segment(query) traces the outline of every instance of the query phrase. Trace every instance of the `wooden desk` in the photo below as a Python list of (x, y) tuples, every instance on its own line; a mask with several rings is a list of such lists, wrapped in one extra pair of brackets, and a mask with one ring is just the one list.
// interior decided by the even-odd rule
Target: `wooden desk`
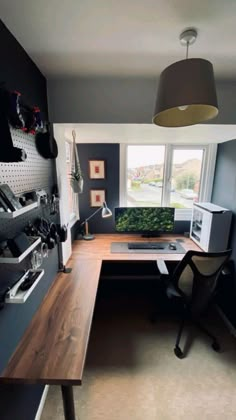
[[(68, 274), (59, 273), (34, 317), (5, 369), (0, 376), (0, 383), (53, 384), (61, 385), (65, 416), (65, 420), (75, 420), (72, 385), (81, 385), (86, 354), (93, 314), (102, 261), (140, 261), (162, 259), (172, 261), (180, 261), (184, 254), (112, 254), (110, 250), (111, 242), (120, 242), (148, 241), (137, 235), (97, 234), (94, 241), (74, 241), (72, 256), (68, 264), (73, 268), (72, 273)], [(159, 238), (159, 241), (174, 241), (178, 239), (183, 239), (182, 245), (186, 250), (200, 250), (191, 240), (179, 235), (163, 238)], [(149, 239), (154, 242), (158, 239)]]
[(183, 254), (157, 254), (149, 253), (151, 254), (143, 253), (111, 253), (110, 249), (112, 242), (158, 242), (174, 242), (178, 239), (182, 241), (181, 244), (187, 252), (189, 249), (201, 251), (200, 249), (192, 240), (181, 235), (167, 235), (157, 238), (143, 238), (139, 235), (113, 234), (96, 234), (95, 240), (89, 241), (75, 241), (73, 244), (72, 255), (72, 259), (88, 260), (96, 258), (105, 261), (144, 261), (157, 260), (157, 258), (167, 261), (179, 261), (183, 258)]

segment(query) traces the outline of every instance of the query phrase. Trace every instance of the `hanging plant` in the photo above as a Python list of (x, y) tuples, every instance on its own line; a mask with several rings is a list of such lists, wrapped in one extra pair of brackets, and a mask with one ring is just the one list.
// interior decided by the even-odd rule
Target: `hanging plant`
[(73, 129), (72, 134), (73, 139), (72, 160), (72, 170), (70, 174), (71, 178), (70, 179), (70, 184), (72, 188), (74, 193), (82, 193), (83, 191), (83, 183), (84, 183), (81, 169), (79, 159), (78, 153), (76, 145), (76, 133)]

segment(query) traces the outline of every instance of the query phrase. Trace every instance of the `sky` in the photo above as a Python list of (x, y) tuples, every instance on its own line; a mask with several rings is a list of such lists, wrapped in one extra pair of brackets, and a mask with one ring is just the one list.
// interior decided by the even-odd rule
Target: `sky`
[[(159, 164), (164, 163), (164, 158), (165, 146), (155, 146), (149, 145), (151, 146), (128, 146), (128, 168), (133, 168), (155, 164)], [(179, 150), (174, 150), (174, 163), (182, 163), (190, 159), (202, 159), (202, 150), (186, 150), (183, 149)]]

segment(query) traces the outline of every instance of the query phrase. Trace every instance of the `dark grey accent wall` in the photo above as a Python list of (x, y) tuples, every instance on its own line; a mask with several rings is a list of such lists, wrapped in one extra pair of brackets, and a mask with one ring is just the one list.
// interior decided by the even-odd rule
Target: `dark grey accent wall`
[[(1, 54), (0, 77), (0, 82), (5, 82), (5, 87), (10, 90), (16, 90), (21, 92), (25, 102), (30, 105), (38, 105), (43, 113), (43, 117), (46, 119), (48, 114), (47, 101), (47, 91), (46, 80), (32, 61), (25, 51), (0, 20), (0, 48)], [(50, 252), (49, 259), (44, 261), (44, 266), (45, 272), (44, 276), (28, 299), (24, 304), (16, 305), (6, 305), (0, 312), (0, 371), (2, 371), (6, 365), (8, 360), (14, 351), (19, 341), (46, 293), (56, 274), (58, 267), (58, 260), (57, 249)], [(1, 385), (0, 390), (0, 416), (1, 420), (11, 420), (15, 419), (24, 420), (33, 420), (35, 416), (41, 396), (43, 390), (43, 386), (5, 386)], [(26, 219), (22, 216), (18, 219), (0, 224), (0, 235), (1, 239), (5, 239), (8, 234), (12, 236), (17, 233), (24, 227), (28, 220), (34, 219), (38, 214), (38, 210), (28, 214)], [(10, 179), (12, 175), (12, 168), (19, 168), (19, 172), (15, 174), (15, 181), (18, 186), (22, 180), (21, 175), (24, 176), (24, 181), (27, 185), (27, 179), (32, 182), (31, 172), (27, 171), (27, 178), (25, 175), (26, 167), (30, 164), (29, 160), (31, 155), (29, 154), (26, 164), (9, 164)], [(37, 177), (38, 188), (41, 182), (44, 188), (50, 188), (51, 184), (44, 185), (45, 175), (53, 184), (55, 171), (53, 160), (48, 165), (46, 172), (42, 170), (42, 178)], [(17, 265), (13, 268), (8, 265), (0, 265), (0, 282), (8, 276), (11, 278), (23, 267)], [(42, 158), (38, 159), (35, 154), (32, 164), (32, 171), (34, 170), (33, 165), (38, 168), (42, 162)], [(0, 178), (0, 183), (6, 180), (8, 165), (4, 165), (4, 177)], [(4, 139), (1, 138), (1, 147), (4, 147)], [(35, 141), (31, 135), (30, 141)]]
[(0, 83), (4, 82), (7, 89), (12, 90), (16, 90), (22, 93), (24, 101), (29, 105), (38, 105), (43, 114), (43, 117), (47, 118), (48, 114), (47, 97), (47, 87), (46, 80), (34, 63), (22, 47), (6, 27), (0, 19), (0, 37), (1, 45), (0, 49), (1, 53), (0, 78)]
[(214, 181), (212, 197), (212, 202), (219, 205), (232, 210), (233, 214), (233, 220), (231, 229), (230, 244), (233, 250), (232, 256), (236, 263), (236, 225), (235, 221), (236, 213), (236, 140), (232, 140), (218, 145), (218, 148), (216, 165)]
[(155, 95), (157, 88), (157, 80), (146, 78), (96, 78), (82, 77), (84, 78), (58, 79), (48, 80), (49, 106), (51, 120), (56, 123), (140, 123), (147, 123), (151, 121), (152, 113), (154, 107)]
[[(217, 157), (214, 181), (212, 197), (212, 202), (229, 209), (233, 211), (233, 217), (229, 245), (232, 249), (232, 259), (236, 266), (236, 140), (232, 140), (221, 144), (218, 147)], [(236, 277), (232, 285), (228, 279), (227, 290), (225, 290), (225, 297), (222, 303), (224, 307), (224, 311), (232, 323), (236, 328), (236, 312), (235, 308), (236, 294)]]
[(185, 234), (183, 233), (189, 234), (190, 230), (190, 221), (181, 221), (177, 220), (179, 221), (175, 221), (174, 233), (179, 234)]
[(71, 243), (74, 243), (72, 242), (76, 239), (76, 235), (79, 224), (79, 222), (75, 223), (71, 228)]
[(5, 405), (1, 403), (1, 420), (35, 420), (35, 414), (38, 408), (38, 404), (41, 398), (44, 386), (34, 385), (16, 385), (14, 384), (8, 385), (5, 384), (0, 386), (1, 401), (6, 401)]
[(50, 253), (50, 257), (44, 260), (43, 264), (40, 268), (45, 269), (45, 274), (39, 282), (30, 296), (24, 304), (6, 304), (4, 308), (0, 312), (0, 339), (1, 343), (0, 354), (0, 373), (4, 369), (11, 355), (14, 351), (18, 343), (45, 295), (54, 279), (58, 269), (57, 248), (54, 248)]
[[(84, 192), (79, 197), (80, 220), (82, 221), (94, 212), (96, 208), (90, 208), (90, 189), (106, 189), (106, 199), (108, 207), (113, 211), (115, 207), (119, 206), (119, 144), (78, 144), (78, 150), (82, 172), (84, 177)], [(114, 232), (114, 217), (102, 219), (100, 214), (96, 214), (89, 222), (89, 228), (92, 233), (104, 233)], [(105, 160), (105, 180), (95, 180), (89, 179), (89, 167), (88, 162), (91, 158), (92, 160), (101, 159)]]
[[(158, 84), (158, 77), (125, 77), (121, 78), (115, 77), (80, 77), (76, 78), (61, 78), (48, 80), (49, 106), (51, 120), (56, 123), (151, 123), (155, 103)], [(210, 123), (221, 124), (234, 124), (236, 121), (235, 108), (236, 110), (236, 81), (222, 81), (218, 80), (216, 84), (220, 112), (217, 118), (213, 119)]]

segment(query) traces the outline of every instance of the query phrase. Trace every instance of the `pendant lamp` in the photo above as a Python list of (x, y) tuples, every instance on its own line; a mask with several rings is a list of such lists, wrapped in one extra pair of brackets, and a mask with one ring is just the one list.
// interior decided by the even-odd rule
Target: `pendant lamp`
[(199, 58), (188, 59), (188, 52), (189, 46), (195, 42), (198, 32), (194, 29), (189, 29), (181, 33), (180, 38), (180, 42), (187, 47), (186, 59), (176, 62), (169, 66), (161, 73), (160, 78), (155, 110), (152, 122), (157, 125), (165, 127), (182, 127), (204, 122), (217, 116), (218, 112), (218, 108), (213, 68), (212, 64), (207, 60)]

